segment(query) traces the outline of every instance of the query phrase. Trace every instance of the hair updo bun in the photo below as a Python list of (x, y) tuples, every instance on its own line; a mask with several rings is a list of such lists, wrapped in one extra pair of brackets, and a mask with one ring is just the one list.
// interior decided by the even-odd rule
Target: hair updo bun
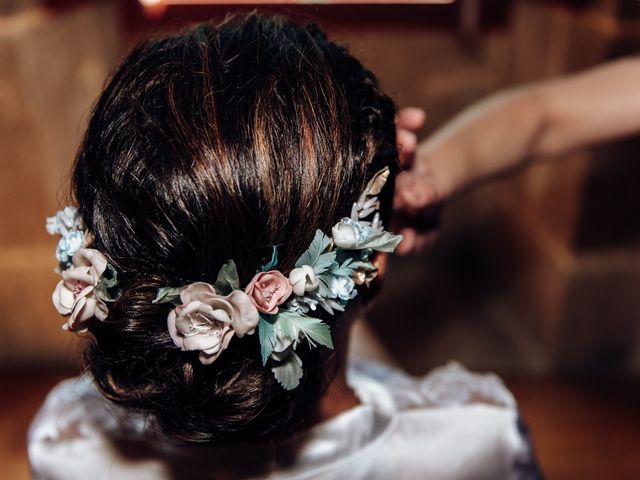
[[(94, 108), (74, 166), (73, 189), (84, 223), (95, 238), (94, 247), (102, 252), (118, 272), (122, 295), (111, 307), (105, 322), (92, 322), (85, 361), (98, 386), (109, 399), (125, 407), (148, 414), (163, 435), (180, 442), (256, 441), (277, 439), (297, 429), (314, 408), (337, 368), (331, 350), (300, 347), (297, 351), (306, 368), (299, 387), (289, 392), (281, 388), (262, 364), (257, 334), (236, 339), (213, 365), (201, 365), (195, 352), (183, 352), (174, 345), (167, 330), (168, 304), (152, 304), (158, 287), (185, 285), (198, 280), (213, 283), (224, 261), (234, 258), (242, 282), (246, 282), (271, 255), (271, 245), (279, 245), (279, 270), (288, 271), (309, 245), (317, 228), (327, 231), (348, 212), (371, 175), (386, 165), (397, 171), (393, 102), (379, 90), (375, 77), (342, 47), (333, 43), (313, 24), (299, 26), (282, 18), (251, 14), (233, 17), (218, 26), (206, 23), (173, 35), (146, 41), (137, 46), (116, 70)], [(331, 325), (335, 346), (340, 349), (340, 318), (319, 315)], [(388, 187), (381, 198), (383, 216), (389, 212), (393, 189)]]

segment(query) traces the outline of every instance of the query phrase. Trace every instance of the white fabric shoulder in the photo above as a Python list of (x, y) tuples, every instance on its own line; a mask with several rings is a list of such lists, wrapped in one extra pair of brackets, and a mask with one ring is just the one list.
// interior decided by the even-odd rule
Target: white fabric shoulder
[(443, 366), (435, 368), (422, 377), (413, 377), (398, 369), (386, 364), (359, 359), (351, 359), (351, 368), (383, 383), (391, 393), (396, 403), (400, 409), (414, 408), (443, 407), (477, 404), (487, 404), (514, 410), (517, 408), (515, 399), (499, 377), (492, 373), (478, 373), (470, 371), (458, 362), (452, 361)]
[[(352, 359), (348, 372), (349, 381), (360, 399), (361, 404), (297, 436), (284, 448), (265, 447), (192, 449), (177, 448), (145, 441), (145, 424), (139, 415), (125, 413), (102, 398), (87, 375), (68, 380), (54, 388), (33, 423), (29, 435), (29, 455), (34, 478), (51, 480), (64, 479), (198, 479), (229, 478), (308, 479), (428, 479), (442, 480), (539, 478), (529, 443), (521, 431), (514, 399), (496, 375), (476, 374), (453, 362), (420, 378), (414, 378), (388, 365)], [(234, 456), (244, 468), (256, 458), (272, 458), (269, 468), (260, 475), (238, 473), (227, 465)]]
[[(131, 450), (146, 450), (138, 444), (145, 425), (139, 415), (124, 415), (100, 395), (88, 374), (62, 381), (52, 390), (31, 425), (28, 435), (28, 452), (31, 470), (31, 478), (36, 480), (115, 479), (136, 479), (145, 480), (169, 478), (167, 469), (161, 460), (131, 454)], [(130, 449), (125, 454), (123, 448)]]

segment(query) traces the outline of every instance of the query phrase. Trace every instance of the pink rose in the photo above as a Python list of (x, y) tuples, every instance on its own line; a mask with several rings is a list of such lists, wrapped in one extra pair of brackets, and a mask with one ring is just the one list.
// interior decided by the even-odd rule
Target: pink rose
[(209, 364), (215, 361), (228, 346), (234, 335), (241, 337), (247, 334), (253, 334), (259, 320), (259, 314), (248, 295), (238, 289), (225, 296), (218, 295), (212, 285), (202, 282), (196, 282), (183, 289), (180, 295), (182, 304), (170, 312), (167, 321), (169, 333), (175, 345), (184, 351), (200, 350), (199, 359), (203, 364)]
[(278, 306), (285, 302), (292, 293), (292, 286), (287, 278), (279, 271), (271, 270), (273, 271), (261, 272), (255, 275), (246, 288), (245, 291), (251, 298), (254, 304), (259, 311), (268, 314), (274, 314), (278, 313)]
[(78, 332), (87, 331), (86, 323), (93, 317), (103, 320), (108, 316), (108, 310), (105, 303), (95, 295), (95, 289), (107, 267), (107, 259), (97, 250), (82, 248), (74, 255), (72, 261), (72, 266), (61, 273), (62, 279), (57, 285), (52, 296), (53, 305), (59, 313), (67, 318), (67, 322), (63, 325), (63, 329)]

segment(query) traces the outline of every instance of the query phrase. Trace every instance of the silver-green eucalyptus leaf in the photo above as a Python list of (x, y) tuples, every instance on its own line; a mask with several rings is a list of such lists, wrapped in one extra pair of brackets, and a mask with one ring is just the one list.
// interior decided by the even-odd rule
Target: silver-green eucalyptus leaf
[(240, 289), (238, 273), (234, 260), (227, 260), (220, 269), (214, 287), (217, 293), (223, 295), (228, 295), (234, 290)]
[(272, 270), (276, 268), (278, 263), (278, 251), (276, 246), (272, 246), (272, 256), (269, 262), (261, 267), (260, 272), (264, 272)]
[(260, 342), (262, 362), (264, 367), (276, 344), (276, 331), (271, 319), (265, 315), (260, 315), (258, 326), (259, 344)]
[(331, 264), (335, 258), (335, 252), (326, 252), (331, 243), (331, 239), (320, 230), (317, 229), (314, 238), (309, 248), (300, 256), (295, 265), (296, 269), (306, 265), (311, 266), (316, 274), (317, 275), (325, 271)]
[(302, 361), (296, 353), (292, 349), (287, 357), (287, 358), (272, 368), (272, 371), (279, 384), (286, 390), (293, 390), (298, 386), (303, 375)]
[(330, 327), (319, 319), (293, 312), (281, 310), (278, 315), (278, 320), (288, 325), (287, 328), (292, 328), (292, 332), (297, 338), (301, 332), (309, 343), (311, 347), (315, 347), (317, 343), (333, 350), (333, 345), (331, 337)]
[(162, 287), (158, 289), (156, 297), (152, 302), (154, 304), (171, 303), (178, 299), (181, 292), (185, 287)]
[(377, 233), (368, 238), (358, 246), (361, 248), (370, 248), (377, 251), (390, 253), (394, 251), (403, 238), (403, 235), (396, 235), (386, 231)]

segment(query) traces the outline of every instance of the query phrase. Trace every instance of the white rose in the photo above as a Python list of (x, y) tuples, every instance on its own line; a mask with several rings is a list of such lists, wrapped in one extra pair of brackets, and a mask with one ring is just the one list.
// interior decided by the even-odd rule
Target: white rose
[(96, 296), (95, 290), (99, 283), (101, 278), (107, 267), (107, 259), (99, 252), (92, 249), (81, 249), (73, 256), (72, 267), (62, 272), (62, 279), (55, 288), (52, 298), (56, 310), (68, 319), (63, 329), (79, 332), (86, 331), (86, 323), (95, 316), (98, 320), (104, 320), (108, 314), (108, 310), (104, 302)]
[(175, 345), (184, 351), (193, 351), (200, 350), (199, 359), (201, 363), (207, 365), (213, 363), (228, 347), (234, 335), (241, 337), (247, 334), (253, 334), (259, 320), (259, 313), (248, 295), (239, 290), (234, 290), (228, 295), (224, 296), (217, 294), (213, 286), (203, 282), (196, 282), (186, 287), (180, 294), (180, 299), (182, 303), (171, 311), (167, 319), (167, 325), (169, 333)]
[(359, 248), (359, 245), (372, 235), (373, 231), (371, 227), (351, 218), (344, 218), (332, 228), (332, 238), (336, 247), (346, 249), (355, 249)]
[(312, 267), (308, 265), (303, 265), (302, 267), (296, 268), (291, 271), (289, 277), (289, 281), (293, 288), (293, 292), (298, 296), (302, 296), (306, 293), (317, 289), (319, 285), (319, 282)]

